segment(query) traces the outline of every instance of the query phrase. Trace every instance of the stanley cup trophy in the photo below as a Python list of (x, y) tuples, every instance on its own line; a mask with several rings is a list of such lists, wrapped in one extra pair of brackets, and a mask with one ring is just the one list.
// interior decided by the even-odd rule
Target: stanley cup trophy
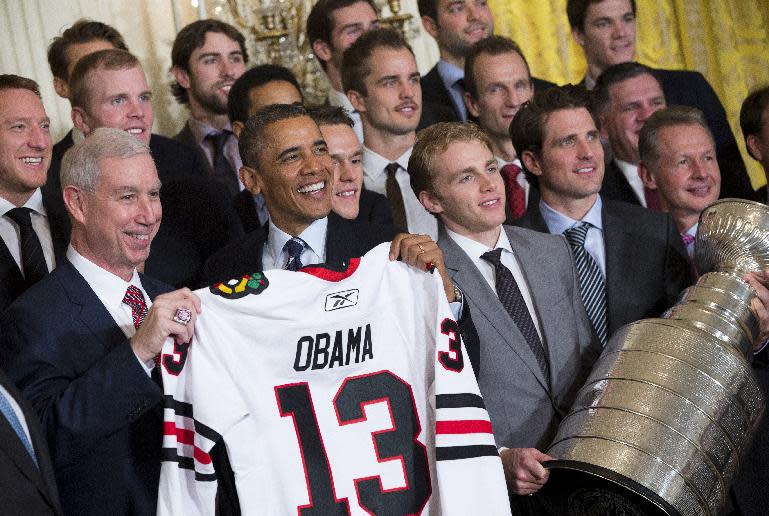
[(547, 464), (551, 476), (541, 495), (553, 514), (594, 515), (716, 515), (727, 499), (730, 482), (739, 469), (742, 452), (746, 449), (764, 409), (764, 401), (748, 360), (760, 328), (750, 306), (755, 293), (741, 278), (747, 272), (769, 268), (769, 207), (749, 201), (728, 199), (717, 202), (702, 212), (696, 238), (696, 264), (701, 276), (695, 286), (684, 291), (679, 302), (660, 318), (643, 320), (623, 327), (611, 339), (593, 369), (547, 453), (557, 459)]

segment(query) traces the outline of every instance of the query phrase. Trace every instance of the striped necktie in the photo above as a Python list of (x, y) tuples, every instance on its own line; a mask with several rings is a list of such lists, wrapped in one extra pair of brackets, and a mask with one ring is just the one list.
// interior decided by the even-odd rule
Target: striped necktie
[(32, 459), (36, 466), (37, 462), (33, 447), (27, 436), (17, 415), (6, 396), (2, 393), (0, 393), (0, 412), (17, 435)]
[(606, 310), (606, 295), (604, 278), (596, 262), (584, 247), (587, 232), (592, 225), (587, 222), (579, 222), (565, 231), (564, 234), (573, 252), (579, 279), (581, 296), (590, 322), (602, 346), (606, 346), (608, 335), (608, 328)]

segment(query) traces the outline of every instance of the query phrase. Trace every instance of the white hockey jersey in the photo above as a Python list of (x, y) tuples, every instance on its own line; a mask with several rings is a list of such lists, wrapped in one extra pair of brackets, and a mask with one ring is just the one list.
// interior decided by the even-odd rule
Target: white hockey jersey
[(241, 510), (245, 515), (428, 514), (510, 514), (507, 490), (490, 423), (455, 321), (451, 316), (438, 273), (428, 274), (388, 258), (389, 244), (382, 244), (341, 272), (316, 266), (298, 272), (275, 270), (253, 274), (197, 292), (203, 303), (191, 345), (165, 344), (162, 365), (165, 396), (163, 454), (158, 515), (214, 514), (216, 475), (208, 454), (215, 443), (223, 438), (234, 473)]

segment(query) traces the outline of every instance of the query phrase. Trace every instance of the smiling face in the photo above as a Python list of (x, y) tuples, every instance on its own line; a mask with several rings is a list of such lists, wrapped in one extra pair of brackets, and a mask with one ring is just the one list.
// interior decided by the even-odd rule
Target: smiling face
[(496, 242), (500, 225), (505, 221), (505, 194), (503, 180), (497, 167), (497, 162), (488, 146), (478, 140), (457, 140), (449, 144), (445, 151), (434, 156), (432, 161), (431, 180), (433, 192), (420, 192), (420, 200), (428, 211), (437, 215), (449, 229), (480, 242)]
[(656, 164), (650, 164), (650, 175), (645, 178), (649, 187), (657, 189), (661, 206), (666, 211), (671, 213), (682, 231), (687, 230), (697, 221), (702, 210), (717, 200), (720, 192), (720, 172), (717, 160), (714, 142), (707, 130), (698, 124), (690, 124), (660, 128), (657, 137), (659, 157)]
[(18, 206), (22, 206), (29, 198), (35, 190), (46, 183), (47, 171), (51, 161), (52, 143), (49, 127), (50, 122), (40, 98), (30, 90), (15, 88), (11, 89), (0, 89), (0, 196)]
[(126, 280), (130, 280), (133, 270), (148, 258), (151, 242), (158, 230), (162, 215), (160, 199), (160, 183), (154, 163), (149, 154), (140, 154), (127, 158), (104, 158), (99, 163), (100, 172), (94, 192), (79, 190), (80, 210), (74, 217), (77, 221), (73, 235), (73, 244), (78, 252), (97, 265)]
[(572, 34), (579, 45), (583, 47), (590, 71), (594, 79), (604, 70), (612, 65), (634, 60), (636, 37), (636, 23), (630, 0), (603, 0), (589, 5), (586, 12), (583, 29), (573, 28)]
[(487, 37), (493, 33), (493, 16), (486, 0), (436, 0), (437, 21), (426, 17), (422, 19), (426, 29), (437, 41), (442, 57), (462, 67), (466, 56), (473, 44)]
[(663, 91), (655, 78), (648, 74), (643, 74), (612, 85), (608, 88), (609, 98), (609, 103), (601, 116), (602, 125), (601, 132), (607, 138), (616, 157), (621, 160), (634, 164), (639, 161), (638, 142), (639, 133), (644, 124), (653, 113), (667, 107)]
[(358, 216), (361, 191), (363, 182), (362, 147), (353, 129), (347, 125), (341, 124), (334, 125), (321, 125), (320, 130), (328, 148), (333, 164), (334, 177), (333, 186), (332, 208), (335, 213), (346, 219), (354, 219)]
[(273, 122), (262, 131), (264, 136), (256, 168), (243, 167), (241, 174), (245, 184), (254, 193), (262, 192), (272, 222), (283, 231), (295, 237), (314, 221), (326, 217), (331, 210), (331, 199), (333, 175), (333, 168), (326, 144), (318, 127), (312, 119), (305, 115)]
[(570, 204), (574, 201), (583, 201), (592, 206), (600, 189), (604, 173), (603, 151), (598, 130), (588, 110), (584, 108), (558, 110), (546, 115), (543, 127), (543, 138), (541, 155), (537, 156), (529, 151), (523, 153), (522, 158), (528, 169), (539, 177), (539, 183), (543, 198), (551, 207), (557, 209)]
[(375, 49), (367, 60), (367, 66), (372, 71), (364, 79), (367, 95), (351, 90), (348, 94), (353, 106), (361, 115), (365, 132), (368, 128), (385, 134), (406, 135), (416, 130), (421, 114), (422, 97), (419, 74), (414, 56), (407, 48), (396, 49), (380, 47)]
[(149, 144), (154, 117), (151, 94), (143, 71), (140, 65), (126, 70), (109, 70), (101, 68), (89, 72), (86, 78), (88, 92), (87, 105), (73, 107), (72, 116), (75, 127), (87, 135), (99, 127), (107, 127), (121, 129), (136, 136), (145, 143)]
[(230, 88), (246, 69), (243, 53), (238, 42), (219, 32), (207, 32), (203, 45), (192, 52), (189, 61), (189, 72), (175, 67), (174, 73), (179, 84), (188, 91), (190, 105), (193, 110), (198, 110), (216, 115), (223, 115), (227, 113), (227, 99)]

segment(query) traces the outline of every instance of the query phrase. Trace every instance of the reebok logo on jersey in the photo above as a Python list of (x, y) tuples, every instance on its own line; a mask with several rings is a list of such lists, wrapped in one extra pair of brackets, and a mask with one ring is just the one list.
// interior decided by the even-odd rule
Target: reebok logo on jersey
[(326, 295), (325, 311), (331, 311), (343, 308), (354, 306), (357, 304), (359, 291), (358, 289), (352, 289), (350, 290), (342, 291)]

